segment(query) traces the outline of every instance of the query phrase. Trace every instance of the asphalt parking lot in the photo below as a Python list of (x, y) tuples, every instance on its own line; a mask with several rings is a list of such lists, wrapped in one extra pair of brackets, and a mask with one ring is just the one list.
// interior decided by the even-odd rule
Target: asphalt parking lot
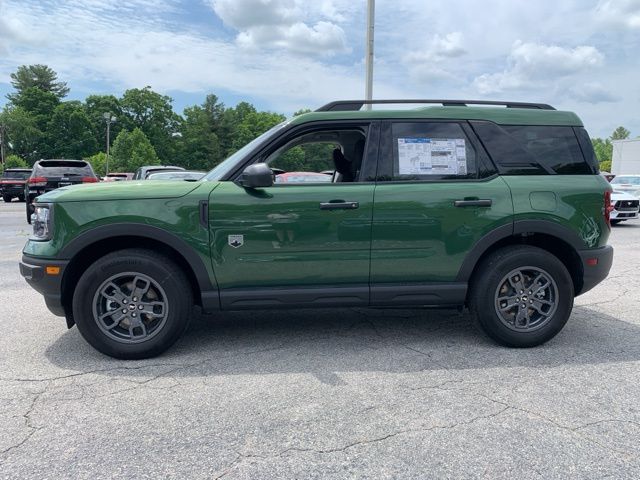
[(223, 318), (195, 319), (187, 335), (163, 357), (137, 362), (117, 361), (97, 353), (84, 342), (76, 329), (67, 330), (63, 320), (49, 314), (40, 295), (30, 289), (19, 275), (17, 264), (28, 231), (22, 203), (0, 204), (0, 444), (0, 478), (223, 478), (227, 479), (326, 478), (640, 478), (640, 274), (640, 221), (614, 227), (611, 239), (616, 251), (612, 274), (603, 284), (578, 299), (568, 326), (552, 341), (538, 349), (514, 350), (495, 346), (472, 327), (468, 317), (453, 311), (348, 309), (226, 314)]

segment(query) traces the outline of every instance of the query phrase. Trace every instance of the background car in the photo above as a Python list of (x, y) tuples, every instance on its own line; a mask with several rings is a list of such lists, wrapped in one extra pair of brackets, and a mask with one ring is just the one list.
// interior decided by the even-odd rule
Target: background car
[(0, 194), (2, 197), (4, 202), (11, 202), (13, 198), (18, 198), (20, 202), (25, 200), (25, 184), (31, 173), (32, 169), (18, 168), (10, 168), (5, 170), (0, 179)]
[(613, 208), (610, 214), (611, 224), (617, 224), (623, 221), (637, 219), (639, 210), (640, 200), (629, 193), (614, 190), (611, 195), (611, 204)]
[(195, 171), (164, 171), (162, 172), (152, 173), (146, 178), (149, 180), (174, 180), (195, 181), (200, 180), (207, 172)]
[(640, 198), (640, 174), (635, 175), (621, 175), (617, 176), (611, 180), (611, 184), (614, 188), (615, 191), (624, 192), (628, 193), (632, 195), (637, 198)]
[(288, 172), (284, 173), (275, 175), (275, 183), (323, 183), (332, 181), (332, 176), (324, 173), (308, 172)]
[(37, 161), (34, 165), (31, 174), (26, 183), (24, 193), (26, 201), (26, 210), (27, 222), (31, 224), (31, 215), (34, 211), (32, 203), (37, 196), (64, 186), (86, 183), (94, 183), (98, 182), (98, 178), (95, 174), (90, 164), (82, 160), (51, 159)]
[(121, 181), (132, 180), (134, 175), (133, 173), (119, 173), (115, 172), (117, 173), (109, 173), (101, 180), (107, 182)]
[(150, 174), (163, 171), (184, 171), (185, 169), (181, 167), (173, 166), (167, 166), (158, 165), (154, 166), (144, 166), (139, 168), (135, 173), (132, 180), (140, 180), (147, 179)]

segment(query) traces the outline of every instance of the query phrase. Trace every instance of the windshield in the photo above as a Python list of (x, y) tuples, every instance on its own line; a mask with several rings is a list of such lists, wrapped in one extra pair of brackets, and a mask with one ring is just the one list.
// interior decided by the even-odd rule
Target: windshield
[(629, 184), (640, 185), (640, 176), (620, 176), (614, 178), (611, 183), (614, 184)]
[(262, 143), (288, 124), (290, 120), (287, 120), (275, 126), (250, 142), (212, 169), (201, 181), (215, 181), (219, 180), (235, 167), (237, 163), (257, 146)]

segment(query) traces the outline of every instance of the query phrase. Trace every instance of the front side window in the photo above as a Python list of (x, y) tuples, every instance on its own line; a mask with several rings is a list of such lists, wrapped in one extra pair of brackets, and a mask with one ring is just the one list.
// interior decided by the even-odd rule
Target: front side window
[(336, 128), (324, 127), (321, 129), (308, 131), (287, 139), (273, 150), (262, 157), (262, 161), (268, 164), (274, 174), (276, 184), (287, 185), (291, 184), (336, 183), (347, 183), (359, 181), (365, 153), (366, 137), (366, 127)]

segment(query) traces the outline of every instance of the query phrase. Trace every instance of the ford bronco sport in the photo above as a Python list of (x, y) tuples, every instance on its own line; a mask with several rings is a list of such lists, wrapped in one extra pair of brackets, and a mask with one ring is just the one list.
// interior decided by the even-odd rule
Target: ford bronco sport
[[(63, 187), (38, 197), (34, 203), (33, 234), (25, 245), (20, 269), (29, 284), (43, 295), (50, 312), (65, 317), (69, 328), (76, 324), (85, 339), (103, 353), (120, 358), (144, 358), (162, 353), (186, 330), (194, 305), (209, 313), (241, 309), (360, 306), (427, 306), (468, 307), (483, 330), (496, 342), (511, 347), (533, 347), (553, 338), (570, 317), (574, 299), (607, 277), (614, 252), (608, 244), (611, 187), (600, 174), (589, 138), (578, 116), (541, 104), (506, 102), (435, 100), (405, 101), (337, 101), (282, 123), (249, 143), (196, 182), (131, 182)], [(274, 175), (286, 173), (301, 151), (316, 152), (314, 171), (334, 170), (331, 182), (274, 182)], [(412, 103), (425, 105), (411, 110), (360, 110), (367, 103)]]

